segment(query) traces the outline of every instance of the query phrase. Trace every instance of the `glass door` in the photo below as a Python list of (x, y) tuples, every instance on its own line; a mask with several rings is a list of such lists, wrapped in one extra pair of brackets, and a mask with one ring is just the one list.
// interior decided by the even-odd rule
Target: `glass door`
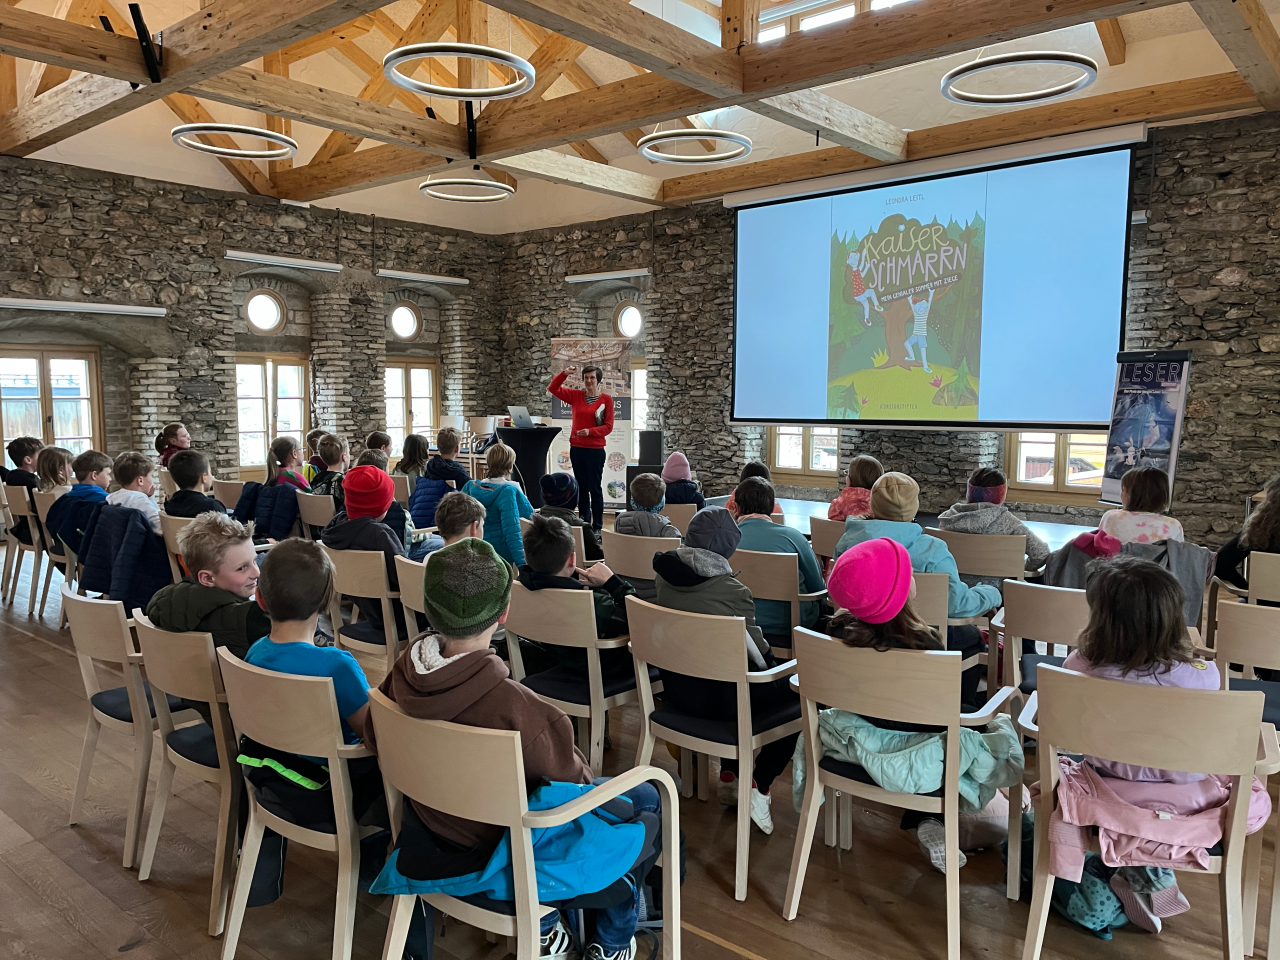
[(307, 361), (301, 356), (238, 354), (236, 365), (239, 467), (241, 480), (265, 481), (268, 451), (272, 441), (281, 436), (292, 437), (303, 450), (305, 460), (309, 455), (304, 446), (308, 426)]
[(66, 348), (41, 346), (26, 348), (10, 347), (0, 348), (0, 429), (3, 445), (20, 436), (33, 436), (45, 443), (64, 447), (76, 455), (89, 449), (102, 449), (103, 430), (100, 403), (99, 362), (97, 351), (91, 348)]

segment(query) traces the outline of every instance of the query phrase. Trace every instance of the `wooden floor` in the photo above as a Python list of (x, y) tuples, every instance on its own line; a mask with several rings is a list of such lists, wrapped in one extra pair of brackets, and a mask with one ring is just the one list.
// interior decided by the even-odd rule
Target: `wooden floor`
[[(86, 960), (121, 956), (190, 960), (217, 958), (222, 945), (205, 934), (217, 799), (215, 788), (178, 773), (151, 879), (143, 883), (121, 865), (125, 810), (130, 791), (131, 752), (126, 738), (103, 731), (83, 816), (76, 828), (66, 825), (88, 708), (67, 631), (57, 631), (59, 607), (52, 597), (43, 620), (26, 617), (27, 581), (23, 578), (14, 607), (0, 610), (0, 956), (39, 960)], [(713, 802), (685, 801), (681, 819), (688, 838), (688, 878), (683, 890), (683, 949), (690, 960), (807, 960), (811, 958), (945, 958), (944, 879), (922, 858), (912, 835), (899, 830), (897, 813), (857, 809), (853, 850), (841, 853), (816, 842), (798, 919), (789, 924), (779, 916), (796, 830), (788, 770), (774, 790), (774, 835), (766, 837), (752, 828), (749, 896), (743, 904), (732, 899), (734, 825), (732, 815)], [(247, 913), (238, 957), (289, 960), (328, 958), (332, 926), (334, 857), (291, 844), (284, 898)], [(1181, 880), (1193, 911), (1167, 922), (1164, 934), (1153, 936), (1127, 926), (1107, 944), (1051, 914), (1045, 958), (1205, 958), (1221, 955), (1218, 892), (1213, 879), (1183, 874)], [(1028, 907), (1004, 899), (1003, 868), (997, 851), (972, 855), (962, 873), (962, 954), (968, 958), (1020, 957)], [(387, 898), (361, 894), (353, 957), (379, 958), (386, 924)], [(475, 931), (451, 921), (435, 946), (441, 960), (500, 960), (501, 952)], [(606, 755), (606, 774), (629, 766), (635, 744), (635, 711), (625, 708), (612, 718), (614, 749)], [(1259, 909), (1258, 957), (1267, 955), (1265, 936), (1269, 907)], [(1268, 833), (1262, 889), (1270, 887), (1272, 839)], [(372, 683), (382, 677), (378, 664), (362, 657)], [(655, 762), (675, 770), (661, 744)]]

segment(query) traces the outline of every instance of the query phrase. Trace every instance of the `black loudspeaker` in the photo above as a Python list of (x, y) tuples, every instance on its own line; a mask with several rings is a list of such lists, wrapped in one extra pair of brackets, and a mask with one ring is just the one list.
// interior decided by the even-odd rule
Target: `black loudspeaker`
[(639, 463), (644, 464), (660, 464), (664, 461), (663, 450), (663, 432), (659, 430), (640, 430), (639, 435)]

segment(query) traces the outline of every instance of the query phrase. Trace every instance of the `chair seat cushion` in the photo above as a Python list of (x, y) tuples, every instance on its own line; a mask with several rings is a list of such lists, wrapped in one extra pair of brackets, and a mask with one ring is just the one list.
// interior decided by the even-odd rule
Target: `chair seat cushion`
[(1036, 691), (1036, 669), (1041, 663), (1053, 666), (1060, 667), (1065, 663), (1065, 658), (1046, 655), (1032, 654), (1025, 654), (1020, 659), (1020, 669), (1022, 680), (1019, 689), (1022, 694), (1029, 695)]
[[(873, 786), (879, 786), (865, 768), (858, 764), (840, 760), (825, 755), (819, 762), (819, 767), (824, 770), (840, 777)], [(940, 788), (934, 791), (921, 795), (931, 797), (943, 797), (944, 791)]]
[(175, 730), (165, 739), (171, 750), (184, 758), (207, 767), (214, 768), (220, 767), (214, 732), (208, 723), (202, 722)]
[[(652, 722), (686, 735), (714, 742), (732, 745), (737, 743), (737, 720), (714, 720), (692, 716), (671, 707), (664, 706), (655, 710), (650, 716)], [(795, 701), (786, 700), (753, 713), (752, 720), (752, 734), (757, 735), (798, 719), (801, 714), (801, 706), (798, 697)]]
[(1264, 708), (1262, 716), (1263, 721), (1280, 727), (1280, 681), (1250, 680), (1231, 678), (1229, 684), (1229, 689), (1233, 691), (1243, 690), (1250, 691), (1260, 691), (1264, 693), (1265, 699)]
[(372, 620), (362, 619), (353, 624), (345, 624), (338, 630), (341, 636), (363, 643), (386, 646), (386, 635), (383, 627), (375, 625)]
[[(590, 704), (589, 682), (586, 678), (567, 670), (561, 665), (525, 678), (521, 683), (544, 698), (583, 705)], [(606, 675), (603, 679), (603, 694), (606, 699), (636, 689), (636, 678), (632, 674), (611, 678)], [(656, 683), (660, 679), (658, 669), (650, 666), (650, 681)]]
[[(90, 701), (93, 707), (110, 718), (124, 722), (133, 722), (126, 686), (101, 691), (91, 697)], [(184, 701), (177, 697), (166, 695), (170, 712), (177, 712), (185, 709)], [(149, 681), (143, 681), (151, 716), (155, 717), (155, 708)]]
[(763, 635), (766, 642), (770, 647), (775, 647), (788, 649), (792, 647), (792, 637), (790, 633), (778, 634), (764, 633)]

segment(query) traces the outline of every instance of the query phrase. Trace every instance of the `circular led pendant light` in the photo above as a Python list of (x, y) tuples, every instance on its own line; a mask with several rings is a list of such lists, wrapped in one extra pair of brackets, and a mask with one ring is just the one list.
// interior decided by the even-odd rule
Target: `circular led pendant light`
[[(1098, 65), (1092, 58), (1079, 54), (1063, 52), (1037, 51), (1000, 54), (978, 59), (950, 70), (942, 77), (941, 94), (949, 100), (960, 104), (999, 105), (1040, 103), (1060, 98), (1090, 86), (1097, 79)], [(955, 88), (958, 81), (1001, 67), (1039, 65), (1073, 67), (1082, 71), (1080, 76), (1068, 82), (1038, 90), (1004, 94), (987, 94), (967, 92)]]
[[(186, 124), (171, 128), (171, 138), (175, 144), (196, 151), (220, 157), (256, 160), (278, 160), (295, 156), (298, 150), (297, 142), (281, 133), (249, 126), (211, 122)], [(276, 146), (270, 149), (253, 150), (212, 145), (195, 138), (210, 134), (239, 135), (257, 138)]]
[[(436, 199), (456, 202), (477, 203), (503, 201), (516, 193), (516, 187), (503, 182), (477, 177), (451, 177), (443, 178), (429, 179), (420, 184), (419, 189), (424, 195)], [(465, 192), (472, 189), (491, 191), (487, 193), (475, 193)]]
[[(393, 84), (419, 94), (460, 101), (506, 99), (528, 92), (535, 85), (536, 71), (532, 64), (513, 53), (489, 46), (454, 42), (437, 42), (408, 45), (392, 50), (383, 58), (383, 75)], [(511, 69), (516, 75), (515, 79), (503, 86), (464, 88), (440, 85), (415, 79), (400, 71), (399, 67), (403, 64), (434, 57), (452, 57), (482, 61)]]
[[(657, 131), (640, 138), (637, 143), (640, 154), (651, 161), (672, 164), (710, 164), (726, 162), (746, 157), (752, 152), (752, 140), (743, 134), (730, 131), (694, 128)], [(699, 140), (711, 140), (732, 146), (704, 154), (676, 154), (663, 152), (660, 147), (667, 144), (677, 144)]]

